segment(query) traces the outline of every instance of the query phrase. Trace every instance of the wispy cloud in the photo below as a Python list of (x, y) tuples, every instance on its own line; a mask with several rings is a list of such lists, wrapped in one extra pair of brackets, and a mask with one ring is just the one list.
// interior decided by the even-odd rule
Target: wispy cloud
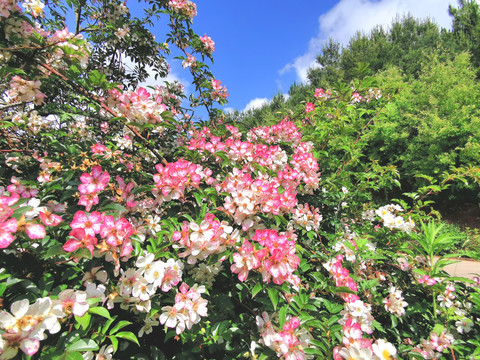
[(308, 68), (315, 66), (315, 58), (320, 52), (323, 44), (327, 42), (330, 37), (343, 44), (347, 44), (349, 39), (358, 31), (368, 33), (377, 25), (388, 27), (397, 15), (411, 14), (415, 17), (420, 19), (431, 18), (441, 27), (450, 28), (451, 24), (451, 19), (448, 13), (448, 4), (457, 5), (455, 0), (341, 0), (334, 8), (319, 17), (319, 27), (318, 34), (309, 41), (308, 50), (283, 67), (278, 73), (282, 75), (289, 71), (295, 70), (298, 80), (303, 82), (307, 80), (306, 76)]

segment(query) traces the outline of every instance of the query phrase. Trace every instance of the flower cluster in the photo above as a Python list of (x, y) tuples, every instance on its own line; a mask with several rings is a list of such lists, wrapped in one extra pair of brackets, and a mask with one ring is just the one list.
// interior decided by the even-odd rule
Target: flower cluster
[(325, 100), (329, 99), (332, 95), (331, 91), (329, 90), (328, 89), (326, 93), (323, 88), (318, 88), (315, 90), (314, 97), (317, 99), (325, 99)]
[(276, 284), (282, 284), (288, 282), (294, 285), (299, 285), (300, 281), (299, 277), (293, 274), (300, 262), (300, 258), (296, 254), (294, 234), (290, 233), (284, 233), (278, 234), (276, 230), (256, 230), (252, 240), (263, 247), (258, 248), (245, 239), (241, 247), (237, 248), (237, 252), (233, 254), (234, 263), (231, 267), (231, 271), (238, 275), (239, 281), (246, 281), (250, 270), (256, 270), (262, 274), (263, 281), (267, 283), (271, 281)]
[(415, 224), (410, 217), (406, 222), (402, 216), (398, 215), (398, 213), (403, 212), (403, 208), (397, 204), (390, 204), (381, 207), (374, 212), (378, 215), (383, 223), (384, 226), (390, 229), (398, 229), (402, 231), (409, 232), (415, 227)]
[[(85, 248), (89, 250), (92, 255), (99, 255), (106, 254), (106, 261), (114, 261), (117, 272), (120, 266), (119, 259), (124, 258), (128, 259), (133, 249), (131, 243), (130, 237), (133, 233), (133, 227), (131, 223), (123, 217), (115, 221), (113, 216), (95, 211), (88, 215), (82, 211), (77, 211), (74, 216), (70, 226), (72, 230), (69, 234), (70, 237), (67, 242), (63, 245), (63, 249), (68, 252), (73, 252), (80, 248)], [(101, 241), (99, 245), (97, 235), (99, 235)]]
[(306, 105), (305, 113), (306, 111), (306, 113), (313, 112), (315, 109), (315, 105), (312, 103), (308, 102)]
[(389, 295), (385, 298), (383, 302), (385, 305), (385, 309), (389, 312), (398, 316), (405, 316), (405, 309), (409, 304), (403, 300), (401, 289), (400, 291), (393, 286), (389, 288)]
[(187, 59), (182, 61), (182, 64), (183, 68), (187, 68), (188, 67), (192, 68), (196, 66), (196, 58), (193, 56), (189, 54), (188, 53)]
[(275, 125), (254, 128), (249, 131), (247, 135), (248, 141), (256, 141), (260, 140), (270, 144), (275, 143), (282, 142), (291, 143), (295, 146), (301, 142), (302, 134), (298, 132), (297, 128), (293, 122), (289, 121), (286, 116), (282, 121)]
[(205, 34), (204, 36), (200, 37), (200, 40), (203, 44), (206, 51), (211, 54), (212, 53), (215, 51), (215, 44), (213, 40), (208, 36)]
[(144, 88), (140, 87), (133, 91), (126, 91), (122, 92), (117, 89), (109, 90), (109, 96), (107, 100), (108, 106), (119, 113), (123, 117), (127, 118), (130, 122), (142, 124), (148, 123), (155, 124), (164, 122), (162, 115), (167, 109), (166, 105), (162, 101), (162, 97), (158, 95), (152, 95)]
[(40, 90), (41, 83), (39, 80), (31, 81), (26, 80), (17, 75), (11, 78), (10, 86), (10, 90), (8, 94), (12, 99), (12, 101), (28, 102), (32, 102), (37, 105), (42, 105), (46, 96)]
[(293, 210), (292, 217), (292, 221), (293, 225), (297, 228), (304, 228), (308, 231), (313, 230), (318, 230), (320, 226), (320, 222), (322, 221), (322, 216), (319, 212), (319, 209), (310, 206), (306, 203), (307, 204), (300, 204)]
[(306, 354), (304, 349), (309, 347), (313, 338), (309, 331), (303, 327), (301, 327), (299, 318), (295, 317), (288, 317), (280, 331), (276, 330), (271, 321), (269, 315), (265, 312), (263, 312), (261, 317), (257, 315), (256, 321), (261, 337), (260, 343), (270, 348), (275, 351), (278, 357), (287, 360), (300, 360), (311, 359), (314, 357)]
[(153, 179), (155, 183), (155, 188), (152, 192), (156, 198), (157, 202), (160, 204), (165, 201), (169, 201), (173, 199), (179, 199), (183, 197), (186, 190), (193, 188), (198, 188), (201, 182), (205, 181), (210, 184), (215, 180), (209, 176), (213, 173), (208, 168), (204, 169), (201, 165), (198, 165), (183, 159), (181, 159), (173, 163), (168, 163), (164, 165), (158, 163), (155, 167), (158, 173), (153, 176)]
[(420, 353), (425, 359), (436, 359), (440, 357), (442, 352), (447, 349), (453, 344), (454, 340), (453, 335), (444, 330), (439, 334), (432, 331), (429, 338), (426, 340), (421, 338), (421, 344), (413, 350)]
[(218, 101), (221, 99), (226, 99), (229, 95), (227, 92), (227, 88), (222, 85), (220, 80), (212, 79), (211, 80), (211, 85), (213, 90), (211, 93), (211, 98), (216, 101)]
[(202, 298), (201, 294), (206, 292), (205, 286), (199, 286), (196, 284), (190, 288), (186, 283), (182, 283), (175, 297), (175, 305), (162, 307), (163, 313), (159, 316), (160, 323), (165, 325), (170, 328), (176, 328), (176, 333), (179, 334), (183, 332), (186, 328), (191, 329), (193, 325), (199, 323), (202, 317), (207, 316), (207, 300)]
[(204, 220), (199, 225), (194, 222), (183, 222), (182, 231), (175, 231), (171, 239), (179, 244), (173, 246), (176, 248), (187, 248), (184, 252), (178, 254), (179, 257), (187, 257), (187, 264), (195, 264), (199, 260), (205, 260), (209, 255), (225, 251), (227, 246), (233, 244), (238, 236), (236, 232), (232, 234), (233, 228), (224, 221), (220, 223), (213, 214), (207, 213)]
[(171, 0), (168, 2), (168, 6), (173, 10), (178, 13), (182, 14), (190, 18), (191, 19), (197, 15), (197, 9), (196, 4), (189, 0)]
[(114, 304), (119, 302), (122, 309), (132, 309), (139, 312), (149, 312), (151, 309), (151, 300), (159, 288), (164, 292), (168, 292), (182, 280), (183, 268), (183, 264), (180, 260), (168, 259), (167, 261), (155, 260), (153, 254), (145, 252), (144, 256), (139, 256), (136, 262), (136, 268), (130, 268), (125, 271), (122, 270), (122, 275), (120, 279), (115, 293), (110, 296), (108, 307), (113, 308)]

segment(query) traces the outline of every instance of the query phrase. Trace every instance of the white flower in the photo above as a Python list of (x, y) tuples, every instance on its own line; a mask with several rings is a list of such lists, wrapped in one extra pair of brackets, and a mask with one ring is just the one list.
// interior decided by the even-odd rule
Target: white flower
[(376, 343), (372, 345), (373, 353), (374, 351), (375, 355), (379, 357), (379, 359), (384, 360), (390, 360), (395, 356), (396, 352), (397, 352), (395, 347), (390, 343), (382, 339), (378, 339)]

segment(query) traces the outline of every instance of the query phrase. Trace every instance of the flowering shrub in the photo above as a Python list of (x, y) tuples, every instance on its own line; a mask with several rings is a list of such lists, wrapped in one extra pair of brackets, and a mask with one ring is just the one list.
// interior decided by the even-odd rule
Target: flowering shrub
[[(126, 358), (223, 359), (264, 358), (299, 359), (322, 358), (349, 359), (437, 358), (447, 354), (463, 358), (480, 353), (478, 319), (480, 296), (476, 282), (450, 277), (440, 269), (450, 261), (443, 256), (434, 264), (434, 256), (454, 239), (447, 234), (441, 235), (433, 222), (414, 227), (419, 214), (407, 213), (399, 205), (361, 206), (347, 203), (353, 189), (332, 180), (329, 190), (321, 177), (318, 152), (289, 117), (281, 118), (276, 125), (256, 127), (243, 134), (234, 124), (225, 124), (213, 104), (226, 102), (226, 88), (211, 75), (206, 64), (191, 59), (210, 57), (215, 47), (209, 36), (198, 37), (189, 27), (198, 10), (192, 1), (149, 2), (148, 15), (169, 17), (172, 30), (165, 43), (158, 43), (138, 19), (132, 18), (125, 4), (113, 1), (105, 5), (73, 1), (66, 6), (32, 1), (22, 2), (23, 9), (11, 0), (0, 4), (2, 53), (2, 119), (0, 123), (0, 175), (0, 358), (91, 359)], [(177, 46), (199, 92), (190, 96), (192, 106), (206, 106), (210, 117), (209, 127), (189, 121), (195, 109), (185, 109), (181, 84), (166, 84), (147, 89), (135, 85), (145, 74), (126, 71), (111, 48), (124, 49), (138, 65), (151, 64), (161, 76), (169, 42)], [(62, 23), (63, 10), (77, 13), (76, 34), (70, 33)], [(350, 100), (354, 105), (376, 97), (356, 94)], [(301, 113), (315, 114), (319, 108), (311, 102)], [(319, 102), (331, 95), (319, 90), (314, 96)], [(363, 210), (363, 217), (353, 216)]]

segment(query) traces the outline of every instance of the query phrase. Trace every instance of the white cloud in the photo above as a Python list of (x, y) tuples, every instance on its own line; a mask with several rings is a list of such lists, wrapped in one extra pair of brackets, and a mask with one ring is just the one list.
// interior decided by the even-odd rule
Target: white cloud
[[(264, 98), (257, 98), (250, 100), (242, 111), (247, 111), (253, 109), (260, 108), (265, 105), (271, 102), (272, 99)], [(289, 95), (289, 94), (284, 93), (283, 96), (284, 101), (287, 101), (290, 96)], [(226, 108), (223, 110), (228, 111), (226, 110), (231, 108)]]
[(247, 104), (243, 110), (243, 111), (252, 110), (250, 109), (260, 108), (269, 102), (270, 100), (266, 98), (256, 98), (254, 99), (253, 99)]
[(343, 44), (347, 44), (349, 39), (358, 31), (369, 33), (371, 29), (377, 25), (389, 26), (397, 15), (402, 16), (409, 13), (419, 19), (432, 18), (440, 27), (451, 28), (451, 19), (448, 13), (449, 4), (457, 6), (456, 0), (340, 0), (340, 2), (328, 12), (319, 17), (319, 31), (316, 37), (310, 39), (307, 51), (282, 68), (279, 72), (280, 76), (288, 71), (295, 70), (299, 80), (303, 82), (307, 80), (306, 76), (308, 68), (315, 66), (315, 56), (320, 53), (322, 45), (327, 42), (330, 37)]

